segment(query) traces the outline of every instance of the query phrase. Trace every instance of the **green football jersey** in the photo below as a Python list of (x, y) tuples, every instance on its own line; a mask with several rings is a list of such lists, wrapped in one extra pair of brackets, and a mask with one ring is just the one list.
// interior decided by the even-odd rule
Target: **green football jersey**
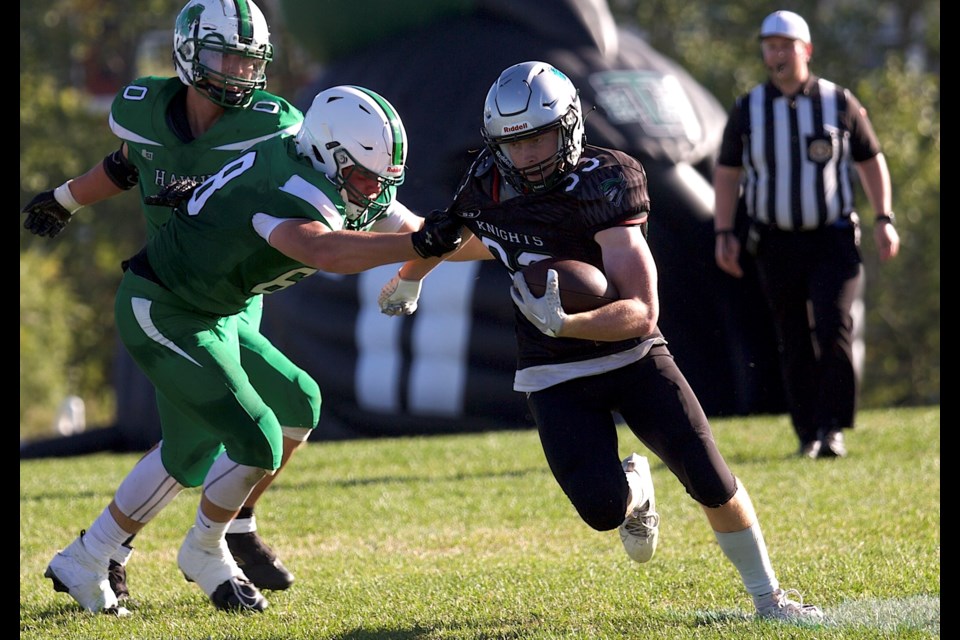
[[(109, 121), (112, 131), (127, 144), (129, 161), (139, 169), (139, 184), (141, 199), (154, 194), (175, 179), (185, 177), (202, 180), (220, 169), (224, 163), (252, 145), (269, 138), (294, 134), (299, 130), (303, 117), (301, 112), (284, 99), (264, 91), (255, 91), (250, 106), (243, 109), (227, 109), (210, 129), (198, 138), (186, 143), (176, 136), (167, 118), (171, 101), (187, 87), (177, 78), (143, 77), (124, 87), (114, 98)], [(143, 204), (148, 239), (171, 215), (171, 208)]]
[(333, 183), (297, 152), (294, 137), (272, 138), (256, 145), (224, 166), (195, 190), (189, 201), (177, 208), (167, 224), (157, 230), (147, 244), (147, 253), (151, 266), (165, 285), (193, 310), (220, 316), (231, 315), (241, 311), (252, 296), (276, 292), (317, 271), (288, 257), (270, 246), (254, 227), (254, 217), (261, 213), (276, 218), (317, 219), (333, 230), (342, 229), (345, 213), (342, 199)]

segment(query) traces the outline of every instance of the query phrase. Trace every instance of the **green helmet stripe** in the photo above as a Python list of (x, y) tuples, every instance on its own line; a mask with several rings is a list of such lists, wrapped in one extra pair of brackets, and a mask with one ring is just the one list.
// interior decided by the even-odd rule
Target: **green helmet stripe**
[(372, 91), (358, 86), (353, 87), (364, 93), (376, 102), (383, 112), (392, 130), (393, 145), (392, 158), (392, 164), (397, 165), (402, 164), (404, 155), (404, 137), (402, 131), (402, 124), (398, 114), (393, 109), (389, 103), (380, 95)]
[(238, 21), (238, 34), (241, 39), (245, 38), (252, 39), (254, 35), (254, 29), (252, 15), (247, 0), (235, 0), (236, 10)]

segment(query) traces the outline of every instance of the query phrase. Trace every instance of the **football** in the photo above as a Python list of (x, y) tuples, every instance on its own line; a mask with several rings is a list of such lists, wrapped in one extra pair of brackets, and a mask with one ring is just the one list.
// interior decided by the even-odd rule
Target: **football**
[(547, 270), (552, 269), (557, 271), (562, 306), (567, 313), (578, 313), (595, 309), (618, 299), (619, 295), (613, 284), (609, 282), (602, 271), (589, 263), (569, 259), (549, 258), (534, 263), (524, 268), (522, 272), (531, 293), (538, 297), (544, 295)]

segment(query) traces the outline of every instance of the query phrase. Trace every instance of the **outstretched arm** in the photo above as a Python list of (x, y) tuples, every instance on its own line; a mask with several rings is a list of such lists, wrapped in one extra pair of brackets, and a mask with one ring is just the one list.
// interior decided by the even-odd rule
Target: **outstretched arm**
[(409, 260), (418, 257), (411, 239), (412, 233), (383, 233), (341, 230), (333, 231), (321, 222), (304, 219), (290, 219), (282, 222), (270, 233), (269, 244), (282, 253), (304, 264), (324, 272), (342, 274), (355, 274), (381, 265)]

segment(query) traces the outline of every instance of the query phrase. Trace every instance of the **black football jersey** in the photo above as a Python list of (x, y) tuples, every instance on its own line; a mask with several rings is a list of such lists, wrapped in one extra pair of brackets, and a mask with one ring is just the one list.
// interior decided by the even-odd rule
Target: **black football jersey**
[[(593, 238), (598, 231), (623, 224), (643, 224), (645, 229), (650, 207), (645, 170), (638, 161), (624, 152), (587, 145), (576, 168), (550, 191), (499, 200), (501, 178), (489, 153), (483, 150), (465, 177), (450, 208), (511, 274), (536, 261), (550, 257), (580, 260), (603, 269), (601, 248)], [(518, 345), (518, 369), (534, 366), (573, 362), (616, 353), (636, 346), (642, 339), (633, 339), (617, 342), (598, 342), (568, 338), (552, 338), (543, 334), (515, 308), (516, 330)]]

